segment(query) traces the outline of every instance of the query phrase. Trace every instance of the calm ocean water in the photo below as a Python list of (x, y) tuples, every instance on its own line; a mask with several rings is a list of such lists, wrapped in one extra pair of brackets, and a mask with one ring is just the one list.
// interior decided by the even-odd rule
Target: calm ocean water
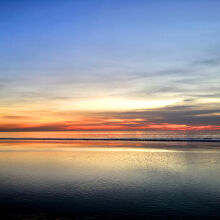
[[(220, 142), (180, 142), (116, 141), (30, 141), (0, 140), (0, 219), (55, 219), (59, 218), (80, 219), (220, 219)], [(142, 137), (201, 138), (219, 138), (219, 132), (119, 132), (52, 132), (48, 133), (44, 132), (8, 133), (0, 133), (0, 137), (20, 137), (24, 138), (31, 137), (60, 137), (64, 138), (75, 137), (99, 137), (104, 138)]]

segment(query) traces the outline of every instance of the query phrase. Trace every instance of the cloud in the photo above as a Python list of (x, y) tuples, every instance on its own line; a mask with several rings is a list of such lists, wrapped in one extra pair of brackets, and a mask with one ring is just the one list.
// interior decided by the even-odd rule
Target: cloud
[(126, 119), (138, 118), (142, 119), (139, 123), (140, 126), (143, 126), (145, 122), (149, 122), (157, 124), (165, 123), (174, 124), (191, 125), (189, 126), (198, 125), (214, 125), (219, 126), (220, 124), (220, 110), (219, 106), (207, 105), (199, 105), (201, 106), (193, 105), (182, 105), (184, 106), (179, 105), (181, 106), (164, 107), (164, 108), (149, 110), (136, 111), (132, 111), (117, 113), (112, 113), (114, 112), (104, 114), (104, 117), (112, 117)]
[[(24, 130), (39, 130), (98, 129), (148, 129), (159, 126), (166, 128), (172, 125), (191, 126), (220, 126), (220, 118), (219, 114), (220, 104), (217, 99), (220, 98), (219, 86), (220, 82), (220, 59), (217, 57), (212, 59), (202, 59), (186, 64), (182, 64), (178, 67), (171, 67), (163, 70), (147, 71), (140, 71), (134, 72), (130, 70), (118, 72), (107, 70), (103, 74), (100, 70), (93, 74), (88, 72), (81, 76), (77, 73), (70, 74), (45, 76), (35, 77), (31, 76), (14, 78), (3, 77), (0, 84), (1, 95), (0, 100), (1, 108), (1, 112), (5, 120), (15, 121), (17, 123), (4, 125), (1, 121), (1, 130), (13, 129)], [(154, 100), (174, 100), (176, 99), (181, 100), (174, 105), (163, 107), (160, 104), (157, 108), (148, 110), (144, 108), (148, 105), (136, 105), (141, 100), (145, 103), (150, 103)], [(89, 102), (93, 106), (96, 99), (101, 100), (98, 104), (106, 106), (99, 113), (95, 107), (88, 111), (87, 106)], [(89, 121), (71, 122), (71, 110), (73, 115), (78, 115), (90, 117)], [(81, 110), (77, 109), (77, 103), (84, 102), (86, 107)], [(58, 124), (54, 122), (58, 118), (58, 111), (60, 111), (60, 116), (66, 115)], [(129, 105), (133, 108), (128, 107), (127, 101), (124, 105), (120, 100), (136, 100)], [(28, 122), (32, 120), (29, 116), (34, 116), (35, 120), (34, 126)], [(116, 112), (112, 110), (123, 104), (122, 108)], [(47, 117), (37, 113), (47, 111)], [(46, 121), (51, 114), (50, 123)], [(17, 112), (16, 116), (12, 112)], [(19, 117), (19, 112), (23, 113)], [(24, 127), (22, 124), (22, 119), (24, 122)], [(111, 108), (107, 106), (111, 104)], [(54, 115), (54, 121), (52, 119)]]

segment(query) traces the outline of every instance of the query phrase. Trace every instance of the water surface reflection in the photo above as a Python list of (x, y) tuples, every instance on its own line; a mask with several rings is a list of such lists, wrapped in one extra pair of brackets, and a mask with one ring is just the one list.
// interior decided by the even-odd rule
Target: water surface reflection
[(160, 219), (164, 218), (175, 219), (190, 218), (209, 219), (220, 218), (220, 150), (217, 143), (143, 143), (126, 142), (121, 143), (109, 142), (79, 142), (43, 142), (0, 142), (0, 203), (2, 215), (36, 213), (44, 213), (48, 216), (67, 216), (80, 218), (86, 216), (99, 219), (118, 218), (140, 218)]

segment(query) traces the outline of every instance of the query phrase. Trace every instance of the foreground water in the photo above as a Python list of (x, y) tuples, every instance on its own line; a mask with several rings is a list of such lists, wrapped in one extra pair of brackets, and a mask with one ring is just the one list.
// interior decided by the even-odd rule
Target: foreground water
[(219, 143), (163, 142), (129, 142), (77, 141), (0, 141), (0, 219), (23, 219), (54, 219), (59, 218), (82, 219), (210, 219), (220, 219), (220, 148)]

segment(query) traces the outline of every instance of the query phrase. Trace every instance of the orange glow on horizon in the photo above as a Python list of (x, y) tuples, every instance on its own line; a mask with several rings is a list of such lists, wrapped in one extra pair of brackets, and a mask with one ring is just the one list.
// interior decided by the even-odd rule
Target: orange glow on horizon
[(152, 130), (220, 130), (220, 125), (199, 124), (193, 125), (194, 124), (176, 123), (159, 123), (158, 117), (156, 122), (154, 122), (154, 119), (146, 118), (142, 111), (120, 112), (91, 112), (69, 111), (39, 111), (30, 109), (25, 111), (18, 111), (13, 114), (13, 112), (0, 112), (0, 132), (9, 131), (107, 131)]
[(197, 125), (177, 124), (162, 123), (160, 124), (147, 123), (144, 125), (139, 125), (137, 122), (136, 124), (131, 122), (131, 123), (127, 122), (125, 123), (121, 122), (117, 122), (117, 124), (110, 124), (103, 122), (95, 122), (91, 123), (83, 121), (81, 122), (76, 124), (66, 123), (68, 122), (40, 124), (36, 123), (8, 124), (3, 124), (0, 126), (0, 130), (1, 132), (6, 131), (112, 131), (145, 130), (220, 130), (220, 126), (210, 125)]

